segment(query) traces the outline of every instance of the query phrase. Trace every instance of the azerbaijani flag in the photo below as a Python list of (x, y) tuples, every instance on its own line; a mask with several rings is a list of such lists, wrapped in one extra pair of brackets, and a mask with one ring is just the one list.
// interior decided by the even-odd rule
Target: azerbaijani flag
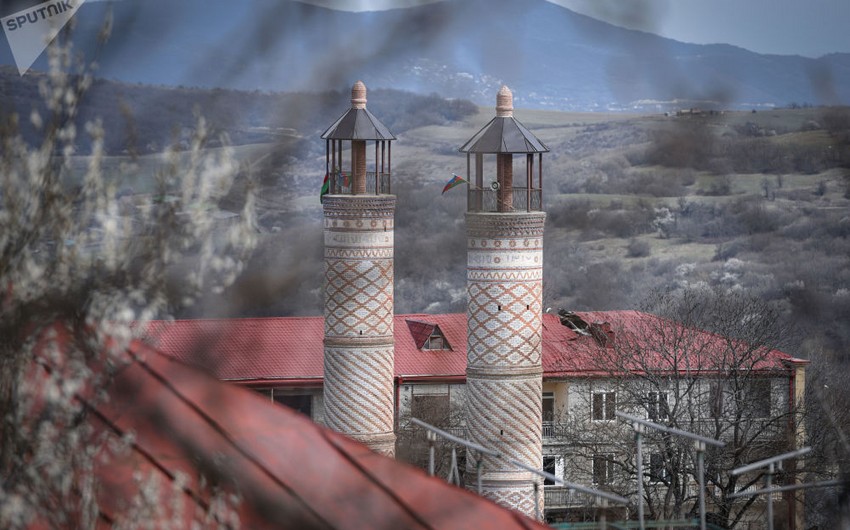
[(459, 176), (453, 173), (453, 177), (447, 182), (442, 191), (441, 195), (450, 189), (468, 181)]
[(324, 201), (323, 200), (324, 195), (328, 194), (329, 192), (329, 184), (330, 186), (329, 178), (329, 174), (327, 173), (325, 174), (323, 182), (320, 193), (320, 202)]

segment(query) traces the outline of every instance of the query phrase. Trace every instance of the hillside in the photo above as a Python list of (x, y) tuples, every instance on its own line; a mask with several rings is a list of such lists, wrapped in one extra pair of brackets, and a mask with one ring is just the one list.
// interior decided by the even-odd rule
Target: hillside
[[(133, 156), (156, 153), (171, 145), (184, 146), (200, 115), (212, 132), (209, 147), (221, 146), (221, 134), (230, 145), (277, 144), (276, 158), (301, 157), (317, 153), (321, 143), (318, 138), (322, 131), (348, 107), (348, 94), (336, 91), (301, 93), (283, 93), (157, 86), (124, 83), (100, 78), (95, 80), (80, 102), (76, 118), (77, 128), (82, 131), (86, 122), (101, 119), (105, 129), (105, 148), (108, 154)], [(377, 89), (370, 106), (392, 130), (397, 131), (459, 119), (476, 111), (475, 106), (466, 100), (449, 101), (437, 96), (423, 96), (400, 90)], [(29, 117), (33, 109), (45, 118), (48, 114), (38, 87), (46, 75), (32, 72), (21, 78), (13, 67), (0, 67), (0, 117), (14, 113), (21, 117)], [(20, 119), (18, 124), (24, 138), (35, 145), (44, 133), (36, 129), (28, 119)], [(80, 134), (76, 150), (83, 154), (90, 150), (89, 138)]]
[[(89, 58), (98, 58), (101, 76), (131, 82), (280, 92), (338, 90), (361, 77), (370, 87), (389, 87), (454, 98), (467, 98), (484, 105), (503, 82), (512, 87), (519, 107), (567, 110), (655, 111), (694, 107), (759, 109), (798, 103), (823, 104), (850, 103), (850, 54), (832, 54), (816, 60), (797, 56), (762, 55), (728, 45), (692, 45), (610, 25), (542, 0), (514, 0), (493, 6), (489, 0), (447, 0), (414, 8), (358, 13), (331, 10), (291, 0), (233, 2), (198, 0), (90, 3), (79, 11), (76, 42)], [(101, 47), (95, 37), (108, 9), (114, 10), (113, 39)], [(35, 68), (46, 68), (43, 57)], [(0, 57), (9, 65), (11, 57)]]

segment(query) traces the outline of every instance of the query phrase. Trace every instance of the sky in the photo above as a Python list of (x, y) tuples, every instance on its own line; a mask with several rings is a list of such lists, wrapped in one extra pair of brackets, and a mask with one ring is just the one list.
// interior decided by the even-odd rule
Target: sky
[[(758, 53), (782, 54), (815, 57), (834, 52), (850, 53), (850, 0), (548, 0), (578, 12), (625, 27), (643, 30), (681, 41), (700, 44), (725, 43), (736, 45)], [(301, 0), (327, 7), (353, 11), (380, 10), (432, 2), (437, 0)]]

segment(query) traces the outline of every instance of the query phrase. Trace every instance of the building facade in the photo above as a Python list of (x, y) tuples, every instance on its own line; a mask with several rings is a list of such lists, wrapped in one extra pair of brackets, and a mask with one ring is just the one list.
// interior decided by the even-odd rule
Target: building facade
[[(719, 424), (718, 438), (729, 440), (737, 404), (746, 406), (745, 423), (761, 428), (751, 432), (749, 462), (763, 456), (760, 452), (802, 443), (802, 431), (796, 427), (797, 440), (788, 439), (789, 429), (797, 418), (805, 387), (805, 361), (777, 351), (768, 351), (737, 389), (728, 373), (712, 372), (706, 367), (688, 391), (676, 390), (676, 378), (666, 372), (653, 386), (606, 363), (605, 352), (626, 355), (625, 347), (608, 347), (617, 343), (619, 335), (640, 329), (640, 321), (656, 321), (658, 317), (633, 311), (571, 313), (568, 320), (551, 313), (543, 315), (541, 350), (542, 371), (540, 427), (542, 442), (540, 467), (575, 483), (622, 493), (633, 489), (633, 432), (613, 414), (618, 410), (664, 424), (672, 416), (680, 417), (680, 427), (715, 437), (708, 429)], [(167, 354), (190, 363), (200, 362), (184, 345), (206, 343), (205, 364), (219, 378), (256, 389), (270, 399), (303, 412), (319, 423), (324, 423), (327, 411), (323, 397), (322, 316), (254, 319), (195, 320), (156, 324), (150, 333), (157, 346)], [(425, 434), (410, 424), (410, 417), (418, 417), (453, 433), (468, 438), (467, 321), (466, 314), (394, 315), (395, 366), (392, 383), (394, 398), (393, 422), (397, 438), (397, 456), (421, 465), (428, 461)], [(578, 520), (597, 517), (598, 502), (584, 495), (548, 482), (542, 486), (548, 520)], [(658, 458), (654, 440), (647, 440), (645, 463), (647, 488), (662, 493), (666, 473), (679, 469)], [(445, 477), (451, 449), (438, 444), (445, 465), (437, 470)], [(790, 504), (777, 502), (775, 512), (785, 518), (792, 511)], [(634, 513), (612, 506), (609, 517), (623, 518)], [(763, 517), (759, 503), (751, 510), (754, 517)], [(708, 333), (696, 335), (712, 342), (718, 337)], [(640, 353), (649, 353), (652, 343), (645, 341)], [(695, 492), (693, 480), (682, 486)], [(591, 325), (606, 334), (590, 333)], [(464, 455), (457, 453), (463, 470)], [(720, 490), (711, 489), (719, 500)], [(708, 497), (709, 512), (714, 497)], [(693, 410), (692, 418), (683, 411)]]

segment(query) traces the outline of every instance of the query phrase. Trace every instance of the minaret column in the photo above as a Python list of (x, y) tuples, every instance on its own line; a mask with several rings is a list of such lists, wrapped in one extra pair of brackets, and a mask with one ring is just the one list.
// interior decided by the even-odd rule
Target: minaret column
[(323, 195), (325, 278), (324, 337), (324, 422), (330, 428), (363, 443), (375, 452), (390, 456), (395, 453), (394, 406), (393, 268), (395, 196), (390, 195), (389, 171), (367, 192), (367, 141), (375, 141), (375, 172), (384, 167), (383, 148), (396, 138), (366, 107), (366, 86), (358, 80), (351, 90), (351, 107), (321, 135), (326, 141), (326, 178), (340, 178), (343, 142), (350, 143), (352, 186), (332, 187), (335, 193)]
[[(542, 259), (545, 212), (523, 212), (519, 213), (467, 213), (468, 260), (467, 275), (468, 305), (467, 426), (472, 440), (536, 469), (542, 469), (542, 364), (541, 360), (542, 324)], [(486, 458), (484, 464), (482, 495), (534, 518), (534, 483), (538, 477), (503, 461)], [(540, 498), (542, 514), (542, 492)]]
[[(512, 460), (534, 469), (542, 469), (542, 279), (544, 214), (541, 186), (534, 187), (530, 177), (534, 154), (540, 158), (549, 149), (513, 117), (513, 93), (504, 85), (497, 94), (496, 116), (459, 149), (467, 155), (467, 179), (469, 186), (466, 220), (467, 230), (467, 397), (466, 420), (470, 440), (496, 451), (506, 459), (484, 458), (481, 482), (483, 496), (532, 517), (543, 513), (544, 496), (541, 491), (535, 506), (535, 487), (543, 486), (539, 476), (507, 461)], [(513, 155), (524, 155), (526, 162), (526, 184), (513, 188)], [(483, 158), (495, 154), (497, 186), (484, 184)], [(467, 459), (467, 473), (475, 473), (473, 459)], [(472, 155), (475, 155), (475, 180), (471, 178)]]
[(395, 440), (393, 414), (393, 249), (395, 196), (353, 196), (331, 195), (324, 199), (325, 278), (326, 282), (324, 345), (324, 418), (328, 427), (364, 443), (378, 453), (393, 456)]

